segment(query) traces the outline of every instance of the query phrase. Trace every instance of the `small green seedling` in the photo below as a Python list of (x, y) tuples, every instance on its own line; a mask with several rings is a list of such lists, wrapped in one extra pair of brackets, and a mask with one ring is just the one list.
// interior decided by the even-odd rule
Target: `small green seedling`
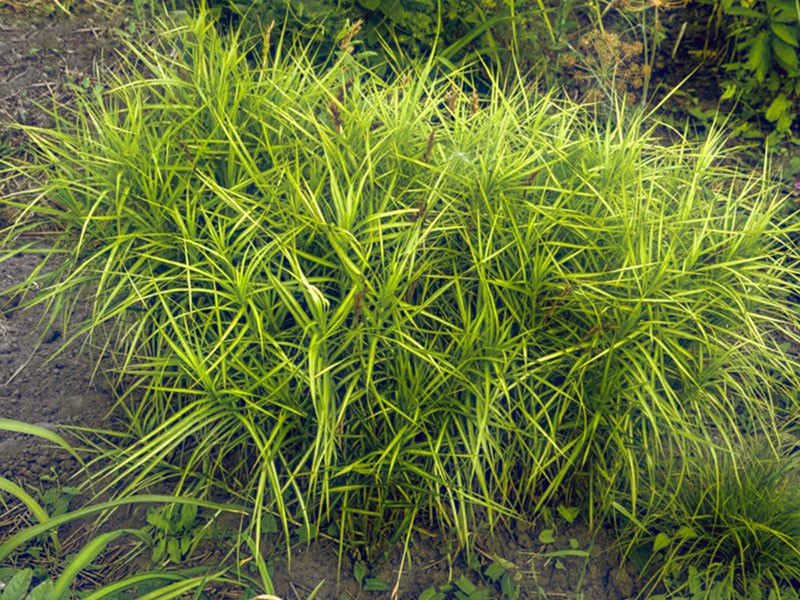
[(561, 504), (557, 507), (557, 511), (562, 518), (569, 524), (573, 524), (579, 515), (580, 511), (579, 507), (567, 507)]
[(0, 581), (0, 600), (64, 600), (68, 597), (67, 594), (63, 594), (57, 599), (54, 596), (54, 585), (52, 580), (48, 579), (41, 582), (33, 587), (31, 587), (33, 579), (33, 570), (29, 568), (17, 571), (7, 582)]
[[(500, 597), (506, 600), (516, 600), (520, 597), (519, 583), (522, 577), (517, 567), (511, 562), (501, 557), (494, 555), (484, 555), (490, 562), (483, 562), (477, 553), (470, 553), (468, 560), (468, 565), (475, 573), (480, 581), (478, 585), (463, 574), (450, 585), (429, 588), (420, 596), (420, 600), (442, 600), (454, 598), (458, 600), (479, 600), (483, 598), (496, 598)], [(502, 596), (497, 594), (498, 588)]]
[(40, 502), (51, 518), (59, 516), (68, 512), (73, 499), (80, 494), (80, 490), (74, 487), (63, 486), (49, 488), (40, 494)]
[(361, 561), (356, 561), (353, 567), (353, 575), (359, 586), (360, 590), (368, 592), (385, 592), (390, 591), (391, 587), (385, 580), (374, 577), (368, 577), (369, 573), (369, 570), (365, 562)]
[(179, 507), (167, 507), (149, 510), (147, 514), (147, 521), (150, 527), (145, 532), (150, 538), (151, 556), (152, 562), (158, 564), (172, 562), (178, 565), (189, 556), (202, 538), (204, 529), (202, 520), (197, 517), (197, 506), (193, 504), (184, 504)]

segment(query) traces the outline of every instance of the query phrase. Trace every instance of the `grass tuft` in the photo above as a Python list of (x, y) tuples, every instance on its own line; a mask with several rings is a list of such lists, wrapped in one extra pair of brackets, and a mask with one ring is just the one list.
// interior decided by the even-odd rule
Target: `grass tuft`
[(182, 24), (169, 26), (152, 48), (128, 48), (128, 66), (73, 108), (56, 111), (56, 129), (24, 128), (36, 146), (33, 163), (8, 166), (8, 176), (27, 175), (33, 186), (4, 200), (18, 215), (5, 239), (21, 243), (43, 228), (58, 233), (42, 268), (12, 293), (26, 292), (28, 305), (45, 303), (67, 320), (79, 298), (89, 298), (92, 317), (71, 327), (75, 337), (85, 332), (116, 365), (132, 443), (101, 473), (129, 493), (160, 478), (172, 482), (175, 493), (222, 491), (254, 509), (253, 537), (258, 540), (264, 511), (278, 515), (286, 535), (298, 525), (309, 533), (332, 521), (342, 544), (370, 549), (398, 540), (420, 519), (456, 530), (464, 543), (477, 524), (535, 511), (558, 494), (577, 493), (589, 507), (606, 507), (625, 489), (627, 510), (636, 513), (659, 456), (697, 452), (712, 440), (731, 449), (750, 432), (772, 431), (796, 408), (797, 362), (785, 345), (797, 341), (797, 318), (787, 299), (798, 293), (791, 225), (781, 217), (784, 205), (763, 173), (748, 172), (727, 162), (723, 136), (713, 130), (702, 145), (658, 139), (658, 126), (621, 110), (605, 123), (594, 122), (590, 109), (530, 93), (522, 84), (493, 87), (477, 101), (468, 77), (439, 77), (423, 65), (384, 81), (344, 51), (327, 71), (315, 71), (309, 49), (287, 47), (276, 35), (267, 51), (234, 33), (222, 35), (203, 13)]
[(706, 591), (705, 595), (695, 590), (693, 597), (716, 598), (725, 589), (725, 597), (797, 597), (792, 589), (800, 579), (800, 499), (796, 493), (800, 466), (794, 445), (776, 444), (762, 438), (737, 447), (733, 453), (706, 450), (683, 456), (673, 466), (665, 462), (659, 484), (653, 491), (653, 505), (645, 518), (634, 531), (629, 548), (643, 565), (643, 572), (650, 578), (645, 591), (652, 591), (659, 584), (666, 584), (670, 593), (682, 595), (693, 587)]

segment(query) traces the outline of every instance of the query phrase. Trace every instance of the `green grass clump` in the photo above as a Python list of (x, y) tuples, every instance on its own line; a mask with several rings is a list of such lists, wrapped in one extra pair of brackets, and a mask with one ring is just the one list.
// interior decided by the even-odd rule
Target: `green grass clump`
[(697, 587), (692, 598), (763, 598), (797, 598), (793, 589), (800, 580), (800, 497), (797, 492), (800, 481), (800, 464), (793, 446), (777, 447), (763, 439), (739, 445), (733, 452), (715, 452), (708, 449), (681, 457), (671, 469), (664, 464), (662, 479), (653, 491), (653, 506), (633, 535), (631, 548), (644, 562), (644, 571), (650, 577), (647, 589), (652, 590), (658, 584), (666, 584), (673, 594)]
[[(256, 539), (262, 510), (277, 514), (287, 534), (297, 524), (309, 535), (330, 521), (342, 543), (370, 547), (398, 540), (418, 519), (454, 529), (463, 537), (484, 520), (533, 511), (557, 494), (581, 490), (589, 507), (605, 501), (612, 490), (626, 489), (632, 511), (659, 454), (704, 444), (710, 430), (730, 446), (741, 431), (773, 428), (794, 405), (798, 366), (783, 344), (796, 339), (797, 318), (786, 299), (797, 290), (789, 225), (779, 219), (783, 206), (764, 175), (726, 165), (722, 137), (713, 133), (703, 145), (668, 144), (634, 117), (618, 113), (610, 123), (593, 123), (590, 110), (496, 82), (487, 97), (477, 97), (465, 76), (437, 77), (423, 64), (384, 80), (357, 63), (344, 44), (331, 69), (317, 72), (307, 51), (266, 39), (252, 46), (235, 35), (224, 37), (203, 14), (168, 30), (151, 49), (128, 49), (128, 67), (69, 110), (58, 111), (56, 130), (25, 128), (35, 147), (33, 163), (10, 168), (30, 176), (31, 187), (4, 200), (18, 215), (7, 236), (19, 242), (43, 228), (57, 232), (43, 267), (22, 286), (31, 297), (69, 319), (78, 297), (90, 298), (92, 316), (70, 331), (87, 332), (116, 365), (133, 443), (120, 451), (110, 473), (130, 491), (162, 479), (174, 482), (176, 494), (224, 492), (255, 507)], [(20, 250), (42, 251), (35, 240)]]

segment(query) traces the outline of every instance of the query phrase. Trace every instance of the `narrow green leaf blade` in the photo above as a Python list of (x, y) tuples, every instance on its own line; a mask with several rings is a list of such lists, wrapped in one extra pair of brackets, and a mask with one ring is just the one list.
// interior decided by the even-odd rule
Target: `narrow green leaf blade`
[(69, 453), (85, 469), (85, 465), (81, 457), (69, 443), (56, 433), (44, 427), (15, 420), (2, 418), (0, 421), (0, 430), (36, 436), (47, 440), (57, 445)]
[(96, 536), (87, 543), (82, 548), (67, 566), (61, 574), (55, 584), (53, 591), (53, 596), (57, 598), (68, 591), (78, 573), (86, 567), (104, 550), (108, 543), (120, 536), (127, 533), (137, 534), (137, 530), (127, 529), (117, 530)]
[(40, 523), (44, 523), (49, 520), (49, 516), (46, 510), (31, 496), (23, 489), (18, 485), (6, 478), (0, 477), (0, 490), (7, 492), (22, 502)]

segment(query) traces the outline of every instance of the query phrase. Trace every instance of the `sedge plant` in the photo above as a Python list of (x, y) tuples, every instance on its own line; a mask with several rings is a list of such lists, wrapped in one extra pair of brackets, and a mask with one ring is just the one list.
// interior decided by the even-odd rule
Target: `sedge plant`
[(708, 447), (663, 462), (650, 493), (649, 510), (643, 512), (643, 519), (626, 526), (627, 551), (640, 562), (647, 579), (642, 595), (649, 594), (659, 587), (675, 597), (691, 592), (692, 598), (797, 598), (794, 588), (800, 580), (800, 499), (797, 493), (800, 470), (794, 436), (785, 435), (774, 438), (760, 436), (745, 440), (730, 449)]
[[(270, 28), (256, 41), (220, 31), (202, 10), (185, 23), (165, 27), (151, 48), (128, 48), (124, 67), (71, 108), (54, 108), (55, 129), (25, 127), (34, 158), (8, 166), (7, 175), (29, 177), (30, 186), (3, 199), (16, 216), (6, 231), (6, 253), (44, 252), (43, 266), (13, 292), (67, 320), (74, 340), (86, 333), (98, 352), (114, 364), (130, 440), (101, 472), (108, 489), (126, 495), (161, 479), (179, 496), (188, 488), (208, 497), (221, 493), (253, 509), (251, 536), (259, 540), (264, 513), (277, 517), (287, 537), (299, 527), (309, 538), (328, 522), (342, 545), (371, 549), (384, 542), (405, 542), (416, 523), (456, 530), (464, 543), (477, 524), (534, 512), (566, 489), (580, 491), (587, 507), (604, 507), (622, 489), (635, 513), (642, 486), (662, 453), (705, 444), (710, 430), (730, 447), (744, 429), (772, 430), (794, 408), (798, 363), (784, 343), (796, 341), (797, 317), (787, 298), (797, 291), (793, 230), (766, 174), (725, 162), (724, 137), (713, 131), (702, 144), (658, 139), (658, 126), (622, 110), (598, 123), (589, 108), (534, 93), (521, 82), (496, 82), (480, 96), (464, 74), (435, 75), (430, 63), (410, 65), (383, 79), (359, 63), (352, 30), (340, 43), (330, 69), (315, 69), (313, 49), (289, 46)], [(89, 301), (91, 317), (72, 321), (76, 302)], [(46, 250), (37, 232), (55, 231)]]

